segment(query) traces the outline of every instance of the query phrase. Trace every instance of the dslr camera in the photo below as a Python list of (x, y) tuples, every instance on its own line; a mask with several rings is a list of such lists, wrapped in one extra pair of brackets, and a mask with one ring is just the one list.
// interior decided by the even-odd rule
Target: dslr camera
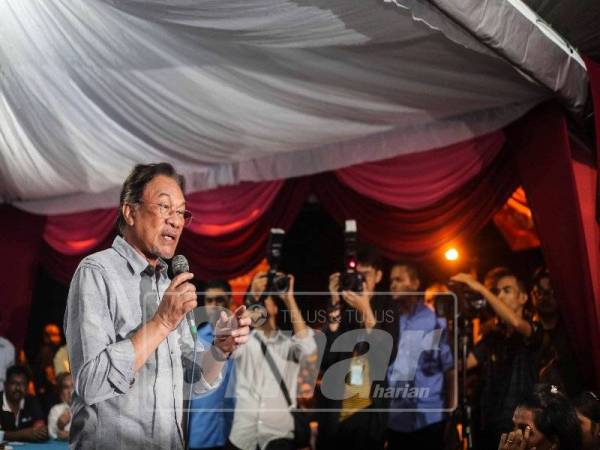
[(458, 315), (468, 319), (480, 317), (487, 305), (486, 299), (479, 293), (470, 289), (467, 285), (450, 280), (448, 284), (448, 289), (456, 295), (458, 302)]
[(283, 243), (285, 235), (284, 229), (275, 228), (271, 229), (267, 246), (267, 259), (269, 266), (269, 270), (267, 274), (267, 284), (266, 291), (282, 295), (286, 293), (289, 289), (289, 275), (281, 274), (279, 270), (281, 265), (283, 254)]
[(352, 291), (358, 293), (363, 291), (363, 286), (364, 278), (361, 273), (357, 271), (357, 226), (355, 220), (348, 220), (345, 222), (344, 243), (344, 268), (340, 274), (339, 287), (339, 291)]

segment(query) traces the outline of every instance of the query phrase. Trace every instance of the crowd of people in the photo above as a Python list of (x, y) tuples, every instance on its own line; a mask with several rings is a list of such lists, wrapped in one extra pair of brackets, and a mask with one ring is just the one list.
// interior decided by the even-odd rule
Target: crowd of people
[[(455, 274), (450, 285), (458, 299), (459, 311), (447, 309), (448, 286), (437, 283), (424, 291), (417, 266), (407, 261), (391, 264), (388, 287), (380, 286), (385, 271), (381, 258), (369, 248), (359, 250), (357, 270), (364, 285), (357, 291), (341, 289), (339, 272), (330, 276), (326, 322), (307, 325), (296, 301), (293, 276), (288, 274), (286, 290), (274, 293), (268, 273), (258, 272), (253, 278), (244, 301), (253, 326), (250, 340), (226, 360), (222, 381), (217, 389), (190, 398), (187, 430), (189, 449), (227, 448), (232, 449), (285, 449), (302, 448), (389, 449), (412, 448), (430, 449), (459, 448), (459, 440), (466, 424), (472, 428), (472, 447), (480, 449), (600, 449), (600, 401), (594, 392), (582, 389), (547, 271), (538, 271), (533, 277), (531, 290), (507, 268), (497, 268), (489, 272), (481, 283), (471, 274)], [(68, 440), (72, 414), (70, 408), (73, 384), (60, 329), (54, 324), (46, 325), (39, 355), (31, 365), (15, 364), (15, 349), (6, 339), (2, 339), (3, 385), (0, 422), (6, 441)], [(232, 308), (231, 287), (227, 281), (215, 280), (202, 285), (199, 304), (204, 307), (196, 309), (198, 343), (208, 344), (214, 340), (214, 325), (222, 312)], [(466, 315), (465, 290), (484, 299), (487, 306), (466, 320), (476, 324), (465, 359), (468, 378), (467, 390), (460, 390), (457, 376), (461, 358), (452, 342), (459, 314)], [(460, 402), (472, 404), (471, 424), (454, 417)], [(310, 407), (305, 414), (298, 404)]]
[[(365, 281), (361, 293), (340, 289), (340, 273), (331, 274), (329, 286), (330, 297), (325, 323), (311, 329), (304, 321), (295, 301), (293, 276), (287, 291), (279, 295), (270, 291), (267, 273), (255, 274), (245, 301), (253, 317), (253, 339), (229, 362), (228, 385), (210, 395), (192, 400), (190, 419), (190, 448), (265, 449), (298, 448), (298, 426), (306, 426), (292, 414), (281, 414), (298, 394), (301, 404), (309, 407), (308, 420), (314, 422), (312, 447), (320, 449), (337, 448), (421, 448), (428, 449), (463, 448), (459, 441), (467, 424), (454, 416), (460, 401), (471, 402), (472, 449), (552, 448), (600, 448), (599, 403), (595, 393), (582, 389), (547, 271), (538, 271), (532, 279), (532, 289), (506, 268), (492, 269), (480, 284), (473, 275), (462, 273), (451, 277), (459, 305), (466, 290), (485, 300), (477, 315), (467, 320), (476, 323), (465, 360), (468, 377), (467, 390), (460, 390), (457, 377), (460, 360), (452, 340), (457, 315), (467, 313), (442, 307), (436, 303), (448, 300), (448, 286), (436, 283), (433, 290), (423, 290), (417, 265), (403, 261), (390, 265), (388, 290), (377, 285), (383, 280), (383, 264), (376, 252), (365, 248), (359, 253), (357, 270)], [(215, 305), (228, 309), (232, 291), (225, 281), (208, 283), (203, 302), (208, 312), (198, 333), (210, 343), (210, 311)], [(310, 399), (299, 393), (308, 380)], [(218, 426), (200, 426), (209, 422)]]
[[(23, 365), (10, 365), (3, 374), (5, 378), (0, 401), (0, 425), (5, 441), (41, 442), (50, 439), (68, 441), (72, 415), (70, 408), (71, 400), (74, 388), (71, 374), (67, 371), (60, 372), (54, 379), (54, 383), (48, 392), (46, 382), (42, 385), (35, 385), (30, 367)], [(48, 402), (52, 396), (55, 400)], [(44, 406), (49, 404), (49, 409)]]

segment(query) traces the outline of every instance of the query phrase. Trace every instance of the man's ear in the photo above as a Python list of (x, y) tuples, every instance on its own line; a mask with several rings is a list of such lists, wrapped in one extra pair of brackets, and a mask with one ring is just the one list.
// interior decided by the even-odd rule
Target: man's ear
[(380, 270), (376, 270), (376, 273), (375, 284), (377, 284), (381, 281), (383, 274), (384, 273)]
[(528, 299), (528, 297), (527, 293), (523, 292), (521, 292), (520, 295), (520, 301), (521, 305), (525, 305), (527, 303)]
[(121, 207), (121, 211), (125, 221), (128, 226), (133, 226), (135, 222), (135, 210), (130, 203), (126, 203)]
[(420, 280), (417, 278), (413, 278), (415, 279), (411, 279), (411, 288), (413, 291), (417, 291), (419, 289), (420, 285)]

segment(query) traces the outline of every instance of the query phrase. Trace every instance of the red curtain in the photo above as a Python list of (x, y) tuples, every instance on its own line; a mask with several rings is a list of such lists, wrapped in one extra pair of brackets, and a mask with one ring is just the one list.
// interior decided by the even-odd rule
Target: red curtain
[[(595, 203), (595, 196), (581, 197), (577, 188), (571, 149), (564, 114), (557, 107), (547, 106), (535, 110), (507, 130), (508, 142), (521, 150), (515, 153), (519, 174), (531, 208), (547, 265), (560, 301), (561, 312), (583, 372), (588, 378), (586, 384), (597, 384), (600, 371), (600, 342), (598, 312), (600, 306), (598, 292), (594, 291), (594, 279), (599, 273), (591, 273), (590, 256), (596, 254), (599, 249), (587, 246), (583, 211)], [(587, 223), (597, 230), (596, 221), (588, 217)]]
[(306, 178), (289, 179), (282, 185), (271, 206), (253, 222), (225, 234), (213, 235), (196, 234), (187, 232), (183, 234), (179, 251), (187, 256), (195, 276), (201, 279), (230, 278), (244, 274), (253, 268), (264, 258), (269, 229), (273, 227), (286, 229), (291, 226), (308, 194), (309, 183)]
[(21, 347), (24, 341), (32, 296), (38, 268), (38, 255), (43, 242), (42, 238), (46, 217), (27, 213), (8, 205), (0, 205), (0, 247), (3, 253), (0, 259), (0, 297), (2, 306), (0, 310), (0, 334), (13, 342), (17, 348)]
[(593, 103), (593, 108), (595, 112), (594, 119), (595, 119), (596, 141), (596, 154), (598, 167), (600, 168), (600, 64), (585, 57), (585, 61), (588, 73), (588, 77), (590, 81), (590, 85)]
[(334, 172), (342, 183), (363, 196), (394, 207), (410, 210), (415, 210), (429, 207), (452, 195), (487, 168), (496, 158), (503, 146), (505, 140), (503, 131), (497, 131), (492, 133), (442, 148), (344, 168)]
[[(512, 166), (510, 149), (505, 149), (496, 159), (496, 161), (460, 188), (435, 203), (414, 211), (399, 208), (373, 200), (345, 187), (337, 178), (329, 174), (316, 177), (314, 187), (316, 194), (327, 210), (339, 221), (356, 218), (360, 239), (377, 247), (387, 257), (392, 259), (405, 258), (423, 259), (443, 249), (447, 244), (469, 238), (490, 220), (492, 216), (516, 188), (517, 183)], [(412, 181), (418, 184), (423, 172), (413, 172)]]

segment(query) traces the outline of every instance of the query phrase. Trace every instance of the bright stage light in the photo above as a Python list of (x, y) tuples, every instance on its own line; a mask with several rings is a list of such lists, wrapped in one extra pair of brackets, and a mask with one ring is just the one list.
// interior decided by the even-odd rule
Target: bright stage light
[(455, 248), (451, 248), (447, 250), (444, 255), (447, 261), (454, 261), (458, 260), (459, 256), (459, 253), (457, 249)]

